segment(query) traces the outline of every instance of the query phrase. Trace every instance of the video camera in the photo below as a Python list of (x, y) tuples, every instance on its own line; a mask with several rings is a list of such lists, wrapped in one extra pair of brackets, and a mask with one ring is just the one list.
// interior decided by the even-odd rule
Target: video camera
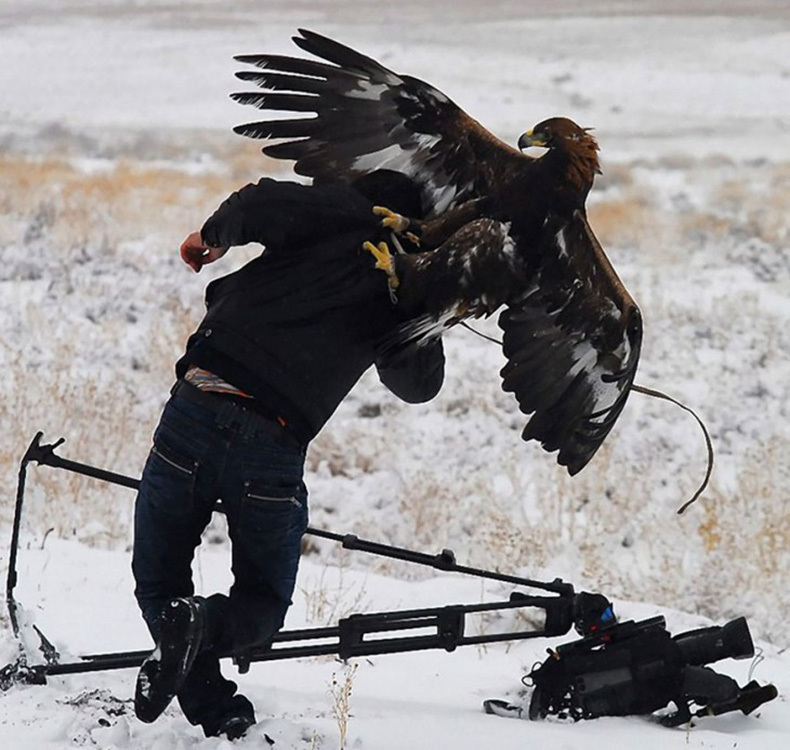
[[(534, 687), (529, 707), (529, 718), (535, 720), (552, 715), (577, 720), (608, 716), (654, 713), (674, 703), (676, 710), (660, 717), (660, 723), (670, 727), (689, 722), (691, 718), (740, 710), (746, 715), (778, 695), (774, 685), (761, 686), (754, 680), (741, 688), (731, 677), (716, 672), (705, 665), (726, 658), (740, 659), (754, 657), (754, 646), (745, 618), (741, 617), (722, 625), (689, 631), (673, 636), (667, 632), (665, 618), (660, 616), (641, 621), (617, 623), (612, 606), (602, 595), (579, 594), (575, 610), (575, 628), (585, 637), (549, 651), (550, 657), (527, 675)], [(692, 713), (692, 705), (700, 707)]]

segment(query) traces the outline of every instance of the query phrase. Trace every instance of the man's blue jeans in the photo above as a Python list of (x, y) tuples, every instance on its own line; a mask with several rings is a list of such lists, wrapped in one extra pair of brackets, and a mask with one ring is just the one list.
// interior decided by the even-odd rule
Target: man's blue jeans
[(239, 418), (240, 410), (224, 396), (216, 396), (225, 412), (218, 413), (174, 395), (165, 407), (145, 466), (135, 508), (133, 571), (136, 583), (135, 595), (153, 638), (158, 638), (158, 619), (167, 601), (194, 593), (191, 566), (195, 550), (220, 498), (225, 509), (231, 542), (233, 582), (229, 595), (215, 594), (206, 599), (207, 625), (206, 644), (178, 697), (187, 719), (203, 725), (207, 734), (215, 733), (216, 725), (231, 708), (235, 684), (221, 677), (217, 655), (268, 643), (282, 625), (294, 589), (302, 537), (307, 525), (307, 491), (303, 481), (304, 449), (264, 432), (255, 421)]

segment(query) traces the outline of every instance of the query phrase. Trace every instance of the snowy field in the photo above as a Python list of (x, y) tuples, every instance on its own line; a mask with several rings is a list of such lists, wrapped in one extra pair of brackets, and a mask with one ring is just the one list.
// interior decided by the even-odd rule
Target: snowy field
[[(195, 277), (177, 258), (177, 246), (232, 190), (265, 174), (288, 177), (288, 167), (262, 158), (257, 144), (234, 135), (230, 127), (254, 116), (227, 98), (238, 86), (232, 54), (260, 52), (295, 53), (289, 38), (300, 25), (338, 38), (397, 70), (428, 80), (509, 143), (546, 116), (565, 115), (597, 130), (604, 171), (589, 199), (590, 222), (645, 315), (645, 340), (637, 383), (667, 391), (697, 409), (711, 430), (717, 453), (712, 486), (683, 517), (675, 513), (704, 475), (705, 445), (691, 418), (670, 405), (635, 395), (592, 465), (571, 481), (540, 448), (519, 441), (524, 418), (498, 384), (499, 348), (460, 329), (447, 336), (447, 381), (440, 396), (428, 405), (407, 408), (366, 375), (319, 437), (308, 456), (311, 525), (434, 553), (452, 547), (460, 562), (548, 580), (557, 576), (610, 597), (625, 620), (664, 614), (673, 633), (746, 615), (765, 657), (752, 676), (777, 685), (781, 696), (754, 716), (729, 715), (670, 731), (638, 717), (571, 724), (510, 721), (483, 715), (480, 702), (489, 696), (519, 699), (520, 677), (555, 641), (357, 660), (356, 672), (328, 658), (255, 666), (238, 681), (257, 706), (260, 725), (237, 746), (290, 748), (333, 750), (341, 745), (335, 709), (339, 686), (353, 682), (346, 747), (353, 748), (590, 748), (614, 742), (624, 747), (785, 748), (790, 737), (790, 633), (790, 515), (787, 510), (790, 379), (790, 6), (779, 0), (498, 2), (408, 0), (395, 4), (330, 1), (94, 0), (0, 0), (0, 411), (0, 573), (5, 576), (18, 460), (38, 429), (48, 442), (64, 436), (63, 456), (137, 476), (184, 340), (200, 319), (204, 286), (255, 253), (241, 250)], [(147, 647), (128, 572), (132, 492), (32, 466), (17, 593), (27, 612), (64, 654)], [(172, 708), (151, 727), (135, 721), (131, 707), (134, 673), (127, 671), (52, 679), (47, 686), (18, 686), (0, 696), (0, 748), (225, 748), (230, 743), (205, 739)], [(338, 550), (324, 542), (309, 544), (288, 626), (325, 625), (350, 612), (507, 598), (509, 590)], [(227, 586), (227, 541), (218, 519), (196, 564), (197, 582), (206, 593)], [(0, 667), (15, 656), (6, 613), (0, 616)], [(744, 683), (752, 665), (747, 661), (718, 665)], [(478, 624), (489, 632), (512, 625), (504, 618)], [(493, 319), (478, 327), (497, 336)]]

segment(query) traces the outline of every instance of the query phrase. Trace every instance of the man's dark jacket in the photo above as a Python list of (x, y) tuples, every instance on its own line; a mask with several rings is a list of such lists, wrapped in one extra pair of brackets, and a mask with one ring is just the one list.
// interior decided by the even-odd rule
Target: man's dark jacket
[(206, 293), (207, 314), (188, 342), (187, 352), (175, 366), (180, 378), (191, 364), (205, 368), (253, 396), (262, 410), (284, 419), (304, 443), (313, 438), (368, 367), (375, 363), (382, 382), (402, 400), (415, 404), (435, 397), (444, 377), (444, 358), (440, 340), (396, 360), (383, 354), (385, 337), (403, 321), (397, 306), (391, 301), (384, 272), (375, 269), (372, 255), (362, 250), (363, 241), (388, 239), (372, 211), (372, 202), (350, 187), (341, 185), (311, 186), (265, 179), (230, 196), (201, 229), (202, 241), (212, 246), (230, 247), (255, 242), (265, 245), (265, 251), (238, 271), (210, 283)]

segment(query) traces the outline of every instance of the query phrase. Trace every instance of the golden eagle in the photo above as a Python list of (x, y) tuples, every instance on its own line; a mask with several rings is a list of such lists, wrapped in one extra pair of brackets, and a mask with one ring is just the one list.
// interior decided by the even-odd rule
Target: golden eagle
[[(421, 252), (389, 259), (383, 246), (379, 263), (398, 287), (398, 300), (415, 318), (399, 333), (400, 341), (418, 343), (469, 316), (489, 315), (505, 304), (499, 319), (507, 362), (501, 372), (503, 390), (514, 393), (522, 412), (531, 416), (521, 437), (538, 440), (547, 451), (558, 451), (558, 462), (574, 475), (588, 463), (621, 413), (634, 380), (641, 345), (642, 327), (640, 311), (614, 271), (586, 219), (585, 201), (599, 167), (597, 143), (587, 130), (564, 118), (547, 119), (520, 137), (517, 150), (496, 138), (437, 89), (414, 77), (397, 74), (371, 58), (322, 35), (302, 29), (293, 42), (322, 61), (266, 54), (235, 57), (258, 68), (237, 73), (237, 77), (265, 90), (231, 94), (236, 101), (265, 110), (310, 114), (286, 119), (269, 119), (235, 127), (237, 133), (254, 138), (280, 140), (263, 148), (268, 157), (295, 160), (295, 172), (321, 182), (348, 180), (382, 167), (409, 175), (421, 188), (428, 219), (409, 223), (394, 215), (384, 218), (397, 232), (409, 228), (420, 237)], [(521, 152), (532, 145), (549, 149), (537, 159)]]

